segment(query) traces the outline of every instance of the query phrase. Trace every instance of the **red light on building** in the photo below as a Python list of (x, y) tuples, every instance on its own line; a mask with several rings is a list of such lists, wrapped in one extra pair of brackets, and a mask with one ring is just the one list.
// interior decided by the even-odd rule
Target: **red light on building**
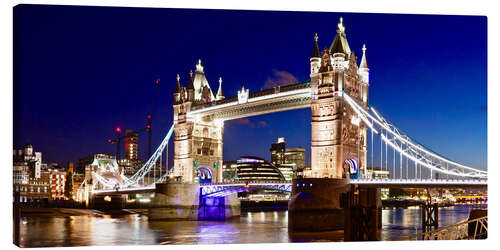
[(108, 143), (112, 143), (112, 140), (110, 139), (108, 139)]
[(149, 115), (148, 114), (147, 119), (151, 119), (151, 115)]
[(151, 129), (151, 126), (149, 125), (148, 124), (146, 128), (148, 129)]
[(117, 133), (120, 133), (121, 132), (121, 128), (119, 127), (117, 127), (116, 130)]
[(155, 82), (157, 83), (155, 84), (159, 84), (160, 80), (159, 78), (158, 79), (157, 78)]

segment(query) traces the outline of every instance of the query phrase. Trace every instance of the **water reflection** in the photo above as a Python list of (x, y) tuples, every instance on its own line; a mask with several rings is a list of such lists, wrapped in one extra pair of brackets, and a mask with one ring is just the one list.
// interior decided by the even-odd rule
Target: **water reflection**
[[(382, 217), (383, 224), (381, 234), (381, 240), (396, 240), (409, 235), (415, 234), (421, 231), (421, 213), (420, 207), (408, 207), (407, 209), (399, 208), (383, 210)], [(455, 224), (468, 218), (470, 211), (474, 208), (471, 206), (458, 205), (460, 206), (448, 207), (439, 207), (439, 227), (443, 227)]]
[[(213, 244), (236, 243), (263, 243), (343, 241), (343, 231), (338, 231), (322, 233), (288, 233), (288, 211), (273, 211), (271, 212), (253, 212), (243, 213), (241, 217), (225, 221), (148, 221), (147, 216), (137, 214), (133, 215), (117, 216), (106, 215), (100, 216), (85, 215), (62, 217), (22, 217), (20, 225), (20, 246), (25, 247), (68, 246), (109, 245), (121, 245), (178, 244)], [(381, 240), (394, 240), (415, 233), (420, 230), (421, 210), (417, 207), (411, 207), (407, 209), (400, 209), (382, 210), (383, 225)], [(466, 219), (472, 207), (468, 206), (454, 206), (456, 207), (440, 208), (439, 213), (440, 226), (447, 226)]]

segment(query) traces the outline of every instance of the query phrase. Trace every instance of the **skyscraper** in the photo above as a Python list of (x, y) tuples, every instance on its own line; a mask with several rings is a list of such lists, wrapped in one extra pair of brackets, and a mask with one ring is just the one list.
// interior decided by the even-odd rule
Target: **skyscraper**
[(271, 144), (270, 153), (271, 151), (271, 163), (280, 169), (280, 170), (287, 181), (291, 180), (297, 170), (301, 170), (305, 168), (305, 149), (300, 147), (292, 148), (286, 148), (286, 143), (284, 137), (279, 137), (277, 142)]
[(126, 137), (125, 140), (125, 158), (129, 160), (137, 160), (138, 158), (138, 134), (133, 132), (132, 130), (127, 129), (125, 132)]

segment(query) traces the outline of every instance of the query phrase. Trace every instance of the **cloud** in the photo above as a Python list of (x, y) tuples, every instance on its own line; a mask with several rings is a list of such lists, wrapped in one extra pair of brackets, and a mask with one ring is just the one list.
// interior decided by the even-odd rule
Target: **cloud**
[(252, 125), (251, 121), (249, 119), (245, 118), (239, 118), (241, 119), (232, 120), (231, 122), (232, 124), (245, 125)]
[(242, 118), (238, 119), (229, 121), (231, 122), (231, 124), (247, 126), (251, 128), (256, 128), (254, 127), (263, 128), (269, 127), (269, 124), (265, 121), (252, 122), (250, 119), (246, 118)]
[(268, 78), (265, 83), (263, 88), (266, 89), (273, 88), (273, 87), (289, 85), (293, 84), (298, 83), (298, 81), (296, 77), (295, 77), (290, 73), (286, 71), (283, 71), (273, 70), (273, 76)]
[(269, 124), (265, 121), (259, 121), (257, 124), (258, 127), (269, 127)]

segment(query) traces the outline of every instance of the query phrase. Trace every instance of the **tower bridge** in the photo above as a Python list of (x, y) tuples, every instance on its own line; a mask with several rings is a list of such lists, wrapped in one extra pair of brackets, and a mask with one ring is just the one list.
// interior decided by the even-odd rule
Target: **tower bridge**
[[(344, 209), (350, 206), (371, 206), (370, 214), (380, 210), (380, 187), (485, 187), (487, 183), (487, 172), (463, 165), (438, 154), (417, 142), (381, 115), (374, 107), (368, 107), (370, 80), (365, 46), (361, 47), (362, 54), (360, 62), (349, 46), (342, 18), (340, 19), (335, 37), (329, 48), (319, 49), (317, 33), (314, 37), (312, 54), (309, 59), (310, 69), (310, 81), (253, 92), (243, 86), (233, 97), (225, 98), (220, 77), (218, 92), (213, 94), (200, 59), (195, 67), (195, 73), (191, 71), (186, 86), (182, 85), (178, 74), (174, 93), (173, 124), (159, 147), (139, 171), (129, 178), (121, 178), (119, 183), (112, 183), (100, 172), (94, 172), (94, 181), (103, 184), (91, 191), (96, 195), (145, 191), (156, 193), (151, 217), (166, 218), (173, 216), (193, 219), (194, 214), (199, 214), (198, 218), (208, 218), (205, 210), (194, 211), (192, 206), (217, 206), (224, 211), (223, 216), (238, 215), (236, 193), (254, 188), (273, 188), (293, 194), (289, 207), (290, 224), (293, 229), (330, 228), (343, 225)], [(294, 179), (292, 183), (261, 182), (257, 183), (222, 183), (223, 140), (224, 122), (228, 120), (302, 108), (311, 108), (311, 169), (304, 172), (304, 179)], [(157, 166), (157, 162), (165, 150), (172, 135), (174, 140), (174, 165), (169, 174), (144, 183), (146, 174)], [(391, 178), (374, 180), (367, 169), (376, 165), (391, 171)], [(177, 181), (164, 183), (167, 177), (173, 178)], [(319, 208), (325, 213), (318, 217), (316, 213)], [(433, 174), (441, 174), (437, 180)]]

